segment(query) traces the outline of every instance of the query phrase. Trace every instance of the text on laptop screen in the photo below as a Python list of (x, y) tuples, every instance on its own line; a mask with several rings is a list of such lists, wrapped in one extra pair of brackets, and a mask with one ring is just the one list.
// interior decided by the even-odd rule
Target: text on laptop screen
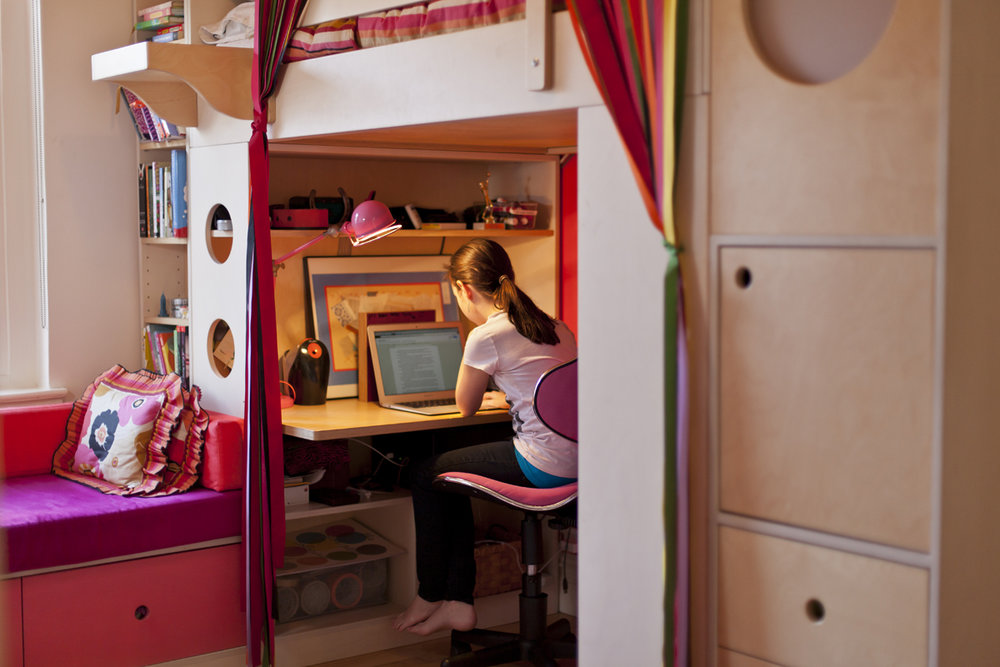
[(462, 357), (462, 344), (458, 327), (449, 328), (421, 329), (405, 331), (378, 331), (374, 333), (376, 342), (375, 347), (381, 370), (384, 394), (393, 395), (450, 390), (455, 388)]

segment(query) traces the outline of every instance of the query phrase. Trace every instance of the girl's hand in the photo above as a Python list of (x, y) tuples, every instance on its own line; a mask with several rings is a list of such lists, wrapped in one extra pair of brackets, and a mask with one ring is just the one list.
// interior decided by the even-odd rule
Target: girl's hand
[(507, 409), (509, 406), (504, 393), (500, 391), (488, 391), (484, 393), (482, 403), (480, 409)]

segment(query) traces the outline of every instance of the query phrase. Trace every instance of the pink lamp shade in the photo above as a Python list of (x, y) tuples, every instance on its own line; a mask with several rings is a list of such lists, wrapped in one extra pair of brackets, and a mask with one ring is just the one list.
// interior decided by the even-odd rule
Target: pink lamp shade
[(359, 246), (382, 238), (400, 229), (403, 226), (395, 221), (386, 205), (373, 199), (369, 199), (358, 204), (355, 208), (350, 220), (343, 224), (340, 231), (347, 234), (354, 246)]

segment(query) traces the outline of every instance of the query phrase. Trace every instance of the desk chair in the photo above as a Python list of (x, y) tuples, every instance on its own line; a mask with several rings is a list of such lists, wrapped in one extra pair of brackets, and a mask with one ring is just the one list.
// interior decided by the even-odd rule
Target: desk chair
[[(525, 568), (519, 600), (519, 632), (509, 633), (478, 629), (451, 632), (451, 656), (442, 661), (442, 667), (474, 666), (483, 667), (524, 660), (541, 667), (556, 667), (555, 658), (576, 658), (576, 640), (566, 619), (561, 619), (547, 627), (547, 594), (542, 591), (540, 566), (542, 562), (542, 515), (556, 515), (561, 525), (575, 525), (575, 504), (578, 483), (552, 488), (534, 488), (515, 486), (477, 475), (458, 472), (440, 474), (434, 481), (434, 487), (483, 499), (523, 511), (522, 528), (522, 561)], [(572, 440), (577, 441), (577, 363), (573, 360), (548, 370), (538, 381), (534, 394), (534, 408), (540, 419), (555, 432)], [(475, 651), (470, 650), (472, 645), (485, 647)]]

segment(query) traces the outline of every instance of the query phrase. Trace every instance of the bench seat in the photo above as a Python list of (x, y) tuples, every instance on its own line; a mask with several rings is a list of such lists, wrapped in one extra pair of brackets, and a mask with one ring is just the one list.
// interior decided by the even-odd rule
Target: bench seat
[(103, 494), (92, 488), (48, 474), (8, 478), (0, 486), (0, 528), (5, 533), (6, 571), (10, 573), (32, 570), (68, 566), (226, 538), (239, 537), (241, 533), (242, 493), (238, 490), (220, 492), (203, 488), (196, 488), (184, 493), (159, 497), (129, 497)]

